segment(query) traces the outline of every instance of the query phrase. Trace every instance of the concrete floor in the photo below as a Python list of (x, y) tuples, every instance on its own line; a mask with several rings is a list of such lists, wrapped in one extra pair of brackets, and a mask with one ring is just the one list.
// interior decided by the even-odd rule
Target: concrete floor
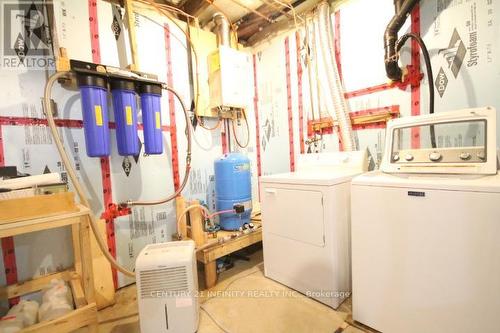
[[(259, 250), (249, 255), (250, 261), (237, 260), (233, 268), (220, 274), (218, 284), (209, 291), (246, 291), (247, 295), (243, 297), (239, 296), (215, 297), (209, 299), (205, 293), (200, 299), (200, 304), (227, 331), (232, 333), (275, 332), (314, 332), (343, 333), (359, 333), (368, 332), (350, 325), (350, 300), (347, 301), (336, 311), (300, 294), (289, 295), (290, 289), (276, 282), (266, 278), (263, 274), (262, 251)], [(99, 312), (100, 332), (105, 333), (134, 333), (139, 331), (135, 284), (118, 291), (116, 304)], [(208, 315), (205, 311), (200, 311), (199, 333), (216, 333), (223, 332)], [(264, 297), (262, 293), (275, 295), (279, 293), (281, 297)], [(204, 288), (202, 281), (200, 281), (200, 291)], [(248, 297), (254, 294), (259, 293), (259, 297)], [(198, 276), (203, 276), (201, 271)]]

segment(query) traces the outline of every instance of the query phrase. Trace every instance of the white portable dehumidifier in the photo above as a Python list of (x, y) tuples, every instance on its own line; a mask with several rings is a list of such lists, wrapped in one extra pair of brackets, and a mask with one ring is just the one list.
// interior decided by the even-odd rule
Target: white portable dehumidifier
[(174, 333), (181, 333), (196, 332), (198, 324), (198, 303), (196, 295), (198, 290), (195, 251), (195, 242), (190, 241), (178, 241), (159, 244), (152, 244), (145, 247), (140, 253), (136, 261), (136, 271), (137, 295), (139, 310), (140, 327), (142, 333), (161, 333), (165, 332)]

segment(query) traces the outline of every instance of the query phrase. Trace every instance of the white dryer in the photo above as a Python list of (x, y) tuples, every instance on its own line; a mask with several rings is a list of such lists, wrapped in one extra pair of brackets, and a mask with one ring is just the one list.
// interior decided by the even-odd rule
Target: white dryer
[[(389, 124), (382, 170), (362, 175), (352, 180), (352, 264), (353, 286), (353, 319), (384, 333), (448, 333), (499, 332), (500, 322), (500, 176), (496, 174), (496, 117), (494, 109), (483, 108), (450, 112), (429, 116), (403, 118)], [(420, 134), (421, 140), (412, 142), (415, 133)]]
[(261, 177), (261, 205), (263, 228), (264, 265), (266, 276), (336, 309), (351, 292), (350, 272), (350, 182), (353, 177), (367, 170), (367, 152), (362, 152), (349, 152), (300, 155), (298, 162), (298, 171), (296, 172)]

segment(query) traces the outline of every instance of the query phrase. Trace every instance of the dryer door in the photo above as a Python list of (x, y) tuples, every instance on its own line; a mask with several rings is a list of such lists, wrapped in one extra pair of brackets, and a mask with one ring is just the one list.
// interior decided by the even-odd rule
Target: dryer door
[(321, 247), (325, 245), (324, 229), (323, 192), (314, 190), (272, 187), (266, 186), (263, 190), (262, 210), (264, 229), (265, 233), (271, 233), (283, 237)]

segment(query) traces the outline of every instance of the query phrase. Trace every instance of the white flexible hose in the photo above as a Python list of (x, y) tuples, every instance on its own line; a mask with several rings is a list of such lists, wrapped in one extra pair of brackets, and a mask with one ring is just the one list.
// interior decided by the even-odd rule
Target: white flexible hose
[(336, 60), (334, 56), (335, 52), (333, 44), (333, 40), (330, 13), (330, 8), (328, 2), (322, 2), (318, 7), (318, 31), (320, 42), (320, 47), (328, 81), (330, 91), (330, 95), (333, 102), (334, 109), (339, 126), (344, 150), (349, 151), (356, 150), (356, 144), (353, 135), (351, 123), (349, 115), (349, 108), (344, 96), (343, 86), (338, 71)]
[[(48, 124), (56, 146), (62, 161), (74, 187), (80, 199), (81, 204), (90, 209), (90, 205), (87, 199), (83, 189), (77, 177), (76, 172), (68, 156), (62, 143), (53, 117), (51, 99), (51, 93), (53, 85), (57, 80), (68, 76), (69, 72), (57, 72), (49, 78), (45, 87), (44, 96), (44, 109)], [(90, 221), (90, 225), (99, 246), (102, 252), (111, 265), (113, 267), (125, 275), (131, 277), (135, 278), (135, 273), (120, 265), (110, 253), (109, 253), (107, 245), (99, 233), (99, 229), (94, 215), (89, 213)]]

